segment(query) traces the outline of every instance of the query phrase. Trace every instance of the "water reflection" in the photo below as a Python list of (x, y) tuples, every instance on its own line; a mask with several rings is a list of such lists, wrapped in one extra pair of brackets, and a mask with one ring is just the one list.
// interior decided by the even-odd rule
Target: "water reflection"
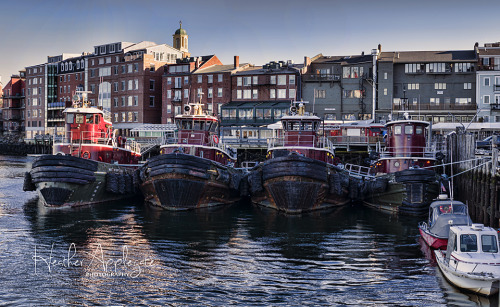
[[(418, 239), (417, 218), (393, 216), (359, 206), (350, 206), (299, 216), (288, 216), (276, 211), (244, 204), (186, 212), (171, 212), (143, 206), (141, 199), (65, 210), (49, 209), (39, 206), (34, 193), (22, 193), (23, 176), (30, 160), (0, 159), (0, 274), (2, 278), (0, 301), (18, 305), (200, 305), (319, 305), (478, 306), (498, 306), (498, 298), (485, 298), (461, 292), (446, 282)], [(54, 265), (50, 274), (46, 264), (42, 260), (35, 274), (33, 258), (35, 246), (39, 256), (48, 258), (51, 254), (57, 260), (72, 257), (85, 265)], [(101, 259), (109, 260), (107, 268), (113, 272), (129, 274), (122, 276), (95, 276), (105, 271)], [(127, 266), (118, 261), (125, 258), (130, 261)], [(131, 277), (140, 268), (140, 274)]]

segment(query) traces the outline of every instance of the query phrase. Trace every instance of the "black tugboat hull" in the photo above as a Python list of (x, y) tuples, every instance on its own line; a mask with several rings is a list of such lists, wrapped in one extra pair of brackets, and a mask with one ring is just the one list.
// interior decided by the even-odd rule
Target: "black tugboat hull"
[(145, 165), (140, 169), (141, 177), (143, 181), (140, 187), (147, 203), (151, 205), (160, 207), (169, 210), (187, 210), (234, 203), (240, 199), (239, 186), (242, 177), (242, 173), (230, 167), (226, 167), (210, 160), (190, 155), (178, 153), (159, 155), (153, 158)]
[(47, 207), (69, 207), (82, 206), (117, 200), (133, 197), (136, 193), (133, 177), (134, 168), (89, 160), (72, 156), (56, 155), (44, 155), (37, 158), (33, 161), (31, 172), (26, 173), (25, 179), (24, 190), (37, 190), (40, 201)]
[(284, 157), (274, 158), (265, 162), (251, 170), (250, 174), (248, 178), (251, 192), (252, 202), (262, 206), (269, 207), (291, 214), (297, 214), (309, 211), (324, 209), (332, 207), (344, 205), (350, 202), (347, 196), (346, 188), (341, 184), (346, 181), (341, 179), (341, 175), (347, 177), (341, 170), (323, 162), (309, 158), (297, 155), (290, 155)]
[(424, 216), (428, 214), (429, 206), (434, 199), (439, 195), (440, 184), (439, 180), (434, 171), (423, 169), (410, 169), (377, 177), (371, 182), (367, 182), (368, 187), (366, 187), (364, 204), (368, 206), (379, 210), (397, 214), (415, 216)]

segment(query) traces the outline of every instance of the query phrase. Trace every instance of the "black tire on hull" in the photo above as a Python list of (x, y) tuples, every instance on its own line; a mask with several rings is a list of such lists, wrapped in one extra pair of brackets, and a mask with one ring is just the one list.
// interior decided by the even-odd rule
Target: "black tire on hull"
[(33, 162), (32, 168), (43, 166), (66, 166), (93, 171), (97, 171), (98, 163), (95, 161), (80, 158), (71, 156), (55, 155), (44, 155), (36, 158)]
[(23, 187), (23, 191), (35, 191), (36, 189), (36, 187), (32, 180), (31, 174), (29, 172), (25, 172)]
[(33, 167), (31, 171), (32, 174), (38, 173), (53, 172), (65, 172), (78, 174), (90, 176), (94, 176), (94, 171), (78, 168), (76, 168), (72, 166), (40, 166), (36, 167)]

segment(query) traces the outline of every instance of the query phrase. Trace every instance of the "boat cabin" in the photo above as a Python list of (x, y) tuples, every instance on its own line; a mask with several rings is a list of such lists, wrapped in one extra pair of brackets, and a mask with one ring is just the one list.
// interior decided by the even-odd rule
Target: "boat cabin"
[(112, 123), (104, 119), (102, 110), (92, 107), (78, 107), (76, 108), (68, 108), (64, 111), (66, 119), (66, 132), (69, 133), (69, 137), (72, 143), (90, 143), (92, 144), (101, 143), (105, 140), (112, 137)]
[(497, 258), (500, 257), (498, 239), (498, 233), (492, 228), (486, 227), (482, 224), (472, 224), (472, 226), (454, 226), (450, 227), (450, 230), (447, 249), (446, 253), (445, 262), (449, 263), (452, 254), (482, 254)]
[(471, 225), (472, 221), (468, 214), (468, 206), (459, 201), (448, 199), (441, 199), (433, 202), (429, 208), (429, 218), (428, 222), (429, 228), (434, 234), (440, 237), (448, 237), (450, 225)]
[(299, 146), (314, 147), (318, 141), (318, 130), (321, 124), (321, 119), (316, 116), (307, 116), (304, 115), (300, 116), (286, 116), (282, 117), (282, 124), (284, 136), (284, 146)]

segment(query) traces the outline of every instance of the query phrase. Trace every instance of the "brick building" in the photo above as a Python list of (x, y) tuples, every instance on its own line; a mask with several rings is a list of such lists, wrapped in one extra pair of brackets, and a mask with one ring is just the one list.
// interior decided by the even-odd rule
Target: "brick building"
[[(213, 74), (206, 69), (219, 69), (213, 67), (219, 67), (223, 69), (221, 61), (214, 55), (203, 56), (178, 59), (175, 64), (170, 64), (165, 67), (165, 72), (162, 78), (162, 98), (163, 102), (162, 115), (162, 124), (173, 123), (173, 120), (176, 115), (182, 114), (183, 105), (200, 101), (205, 104), (207, 111), (208, 109), (207, 102), (210, 102), (210, 108), (213, 99), (208, 97), (208, 89), (210, 84), (229, 85), (228, 79), (219, 82), (219, 78), (217, 75), (214, 82)], [(203, 92), (203, 96), (198, 94)], [(198, 70), (200, 73), (195, 75)], [(217, 97), (223, 99), (226, 97)]]
[(2, 98), (3, 100), (2, 110), (3, 128), (4, 133), (12, 134), (13, 133), (22, 133), (24, 130), (24, 119), (25, 97), (25, 72), (21, 70), (19, 75), (12, 75), (9, 81), (2, 90), (3, 92)]
[(142, 42), (135, 44), (123, 42), (117, 43), (95, 46), (95, 52), (86, 58), (87, 64), (85, 68), (85, 90), (90, 92), (87, 97), (93, 105), (101, 106), (105, 110), (111, 112), (114, 127), (120, 134), (129, 136), (130, 130), (143, 124), (161, 124), (161, 83), (164, 64), (175, 63), (177, 59), (182, 57), (181, 51), (165, 44), (158, 45), (152, 42)]
[(231, 102), (223, 106), (221, 112), (221, 123), (223, 126), (242, 125), (259, 126), (273, 123), (279, 120), (283, 115), (287, 115), (292, 102), (302, 99), (301, 82), (301, 74), (303, 65), (295, 65), (291, 61), (285, 62), (282, 61), (278, 62), (271, 62), (262, 66), (254, 66), (250, 65), (232, 74), (231, 81)]

